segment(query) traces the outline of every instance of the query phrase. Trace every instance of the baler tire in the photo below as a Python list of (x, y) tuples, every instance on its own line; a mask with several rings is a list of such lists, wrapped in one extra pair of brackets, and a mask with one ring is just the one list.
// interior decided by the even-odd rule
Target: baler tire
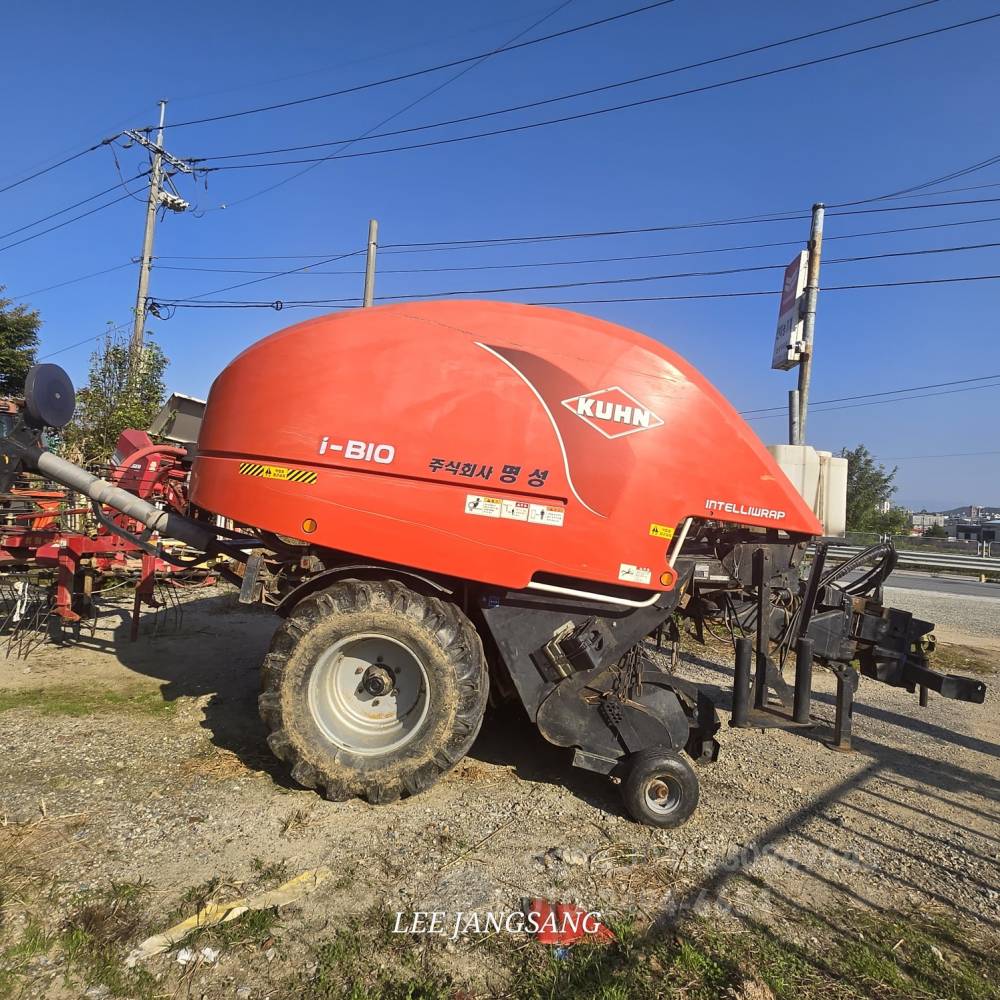
[[(292, 779), (336, 801), (358, 797), (377, 804), (422, 792), (464, 757), (481, 728), (488, 695), (488, 675), (481, 639), (470, 621), (455, 605), (417, 593), (397, 581), (344, 580), (304, 598), (277, 630), (264, 663), (259, 709), (269, 731), (268, 744), (277, 757), (291, 766)], [(385, 636), (412, 652), (425, 680), (423, 713), (413, 737), (395, 750), (359, 752), (333, 741), (313, 714), (309, 680), (331, 646), (374, 633)]]
[(631, 816), (642, 824), (662, 829), (671, 829), (681, 826), (693, 813), (699, 801), (699, 784), (697, 775), (691, 765), (677, 753), (664, 749), (652, 748), (635, 754), (628, 760), (628, 771), (621, 785), (621, 792), (625, 807)]

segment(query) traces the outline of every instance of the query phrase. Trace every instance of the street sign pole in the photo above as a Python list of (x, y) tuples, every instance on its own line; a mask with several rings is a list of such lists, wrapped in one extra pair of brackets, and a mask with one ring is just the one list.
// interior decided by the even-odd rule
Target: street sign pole
[[(789, 370), (799, 364), (804, 344), (804, 316), (803, 301), (808, 265), (808, 253), (801, 250), (785, 270), (772, 358), (772, 369)], [(795, 389), (789, 392), (789, 444), (799, 444), (799, 391)]]
[(805, 292), (804, 345), (799, 370), (798, 388), (799, 402), (798, 437), (797, 444), (805, 444), (807, 415), (814, 343), (815, 322), (818, 297), (825, 207), (821, 202), (813, 205), (808, 260), (808, 273)]

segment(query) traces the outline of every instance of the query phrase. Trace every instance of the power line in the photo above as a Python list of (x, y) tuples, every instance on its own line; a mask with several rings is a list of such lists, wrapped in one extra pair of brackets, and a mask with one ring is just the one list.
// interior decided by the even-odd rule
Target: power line
[[(795, 214), (785, 213), (730, 218), (666, 225), (550, 234), (541, 234), (457, 240), (445, 240), (389, 244), (379, 248), (380, 252), (406, 253), (419, 251), (426, 252), (457, 248), (474, 249), (591, 238), (646, 234), (748, 225), (781, 223), (810, 219), (808, 211)], [(838, 217), (986, 204), (1000, 202), (1000, 197), (938, 202), (827, 212), (827, 217)], [(950, 223), (879, 231), (867, 235), (878, 235), (894, 232), (909, 232), (921, 229), (968, 224), (965, 222)]]
[(202, 167), (205, 172), (252, 169), (303, 164), (380, 155), (396, 152), (427, 148), (522, 132), (642, 107), (774, 76), (813, 66), (831, 62), (990, 21), (1000, 17), (1000, 11), (985, 16), (823, 57), (818, 57), (793, 64), (670, 93), (541, 121), (481, 132), (380, 149), (337, 154), (332, 156)]
[[(909, 392), (913, 392), (985, 381), (996, 379), (1000, 379), (1000, 374), (955, 380), (944, 382), (862, 394), (817, 401), (814, 405), (820, 405), (867, 399)], [(778, 411), (782, 414), (786, 411), (787, 407), (784, 405), (743, 410), (739, 411), (742, 416), (767, 413)]]
[(887, 458), (882, 458), (881, 461), (900, 461), (924, 459), (956, 458), (959, 457), (974, 457), (990, 455), (999, 455), (1000, 451), (982, 451), (978, 452), (954, 453), (933, 454), (905, 456), (898, 456)]
[[(641, 283), (645, 282), (698, 277), (712, 277), (784, 269), (787, 262), (764, 265), (754, 265), (720, 269), (622, 277), (515, 286), (449, 290), (440, 290), (418, 294), (380, 295), (380, 301), (404, 301), (416, 298), (431, 298), (458, 297), (517, 292), (545, 291), (572, 288)], [(893, 252), (855, 257), (827, 259), (826, 264), (850, 263), (885, 258), (943, 253), (998, 247), (1000, 242), (921, 250)], [(271, 274), (257, 280), (266, 280), (292, 273), (306, 271), (312, 266), (308, 264), (293, 270)], [(254, 282), (245, 282), (219, 290), (224, 291)]]
[[(905, 197), (911, 192), (919, 192), (942, 183), (985, 169), (1000, 162), (1000, 154), (996, 154), (991, 157), (924, 182), (887, 194), (857, 201), (841, 203), (833, 207), (842, 207), (868, 203), (893, 198)], [(981, 185), (984, 187), (997, 185)], [(935, 192), (936, 195), (945, 192)]]
[(133, 261), (127, 261), (127, 262), (102, 270), (84, 275), (55, 284), (16, 295), (11, 295), (11, 299), (22, 300), (53, 290), (96, 277), (118, 271), (124, 268), (132, 266)]
[(123, 194), (117, 198), (89, 210), (53, 226), (30, 235), (0, 248), (0, 252), (16, 247), (51, 232), (55, 231), (98, 212), (117, 204), (129, 198), (130, 194)]
[[(945, 390), (908, 396), (904, 396), (894, 399), (881, 399), (828, 407), (814, 411), (825, 413), (854, 408), (904, 402), (910, 400), (922, 399), (984, 389), (1000, 389), (1000, 382), (989, 385), (967, 386), (962, 388)], [(771, 414), (773, 415), (745, 417), (748, 420), (787, 419), (784, 414)]]
[(102, 147), (111, 143), (118, 136), (116, 135), (62, 159), (55, 163), (42, 169), (38, 170), (26, 177), (0, 188), (0, 194), (17, 187), (79, 158)]
[(371, 130), (357, 137), (328, 140), (322, 142), (274, 148), (249, 152), (206, 156), (200, 159), (215, 161), (308, 150), (354, 143), (364, 140), (391, 137), (464, 123), (535, 108), (608, 91), (731, 60), (886, 18), (939, 2), (939, 0), (921, 0), (921, 2), (860, 19), (723, 55), (592, 88), (490, 111), (393, 131), (373, 134)]
[[(381, 127), (445, 88), (461, 77), (470, 72), (490, 58), (490, 53), (477, 60), (467, 64), (443, 81), (420, 95), (389, 115), (383, 118), (365, 132), (362, 137), (369, 136)], [(289, 175), (278, 181), (228, 204), (226, 207), (242, 204), (278, 188), (317, 168), (323, 161), (321, 160)], [(563, 0), (558, 5), (507, 40), (504, 45), (511, 45), (568, 6), (575, 0)], [(340, 146), (340, 151), (350, 147), (356, 140), (351, 140)]]
[[(781, 289), (754, 291), (681, 295), (611, 297), (598, 299), (550, 300), (527, 303), (533, 305), (551, 306), (676, 301), (692, 299), (716, 299), (757, 296), (773, 296), (781, 293)], [(897, 287), (985, 281), (1000, 279), (1000, 274), (992, 275), (985, 275), (945, 278), (879, 282), (863, 284), (833, 285), (823, 285), (822, 291), (852, 290)]]
[(341, 89), (282, 102), (172, 124), (165, 127), (174, 129), (232, 119), (287, 108), (354, 93), (364, 90), (410, 79), (536, 45), (620, 20), (671, 4), (675, 0), (660, 0), (647, 5), (528, 40), (506, 45), (451, 61)]
[[(524, 303), (529, 305), (550, 306), (696, 300), (772, 296), (781, 294), (781, 289), (644, 296), (626, 296), (595, 299), (547, 300)], [(360, 301), (355, 298), (297, 300), (200, 302), (195, 300), (215, 292), (208, 292), (186, 299), (156, 299), (158, 306), (174, 308), (298, 308), (339, 305)], [(1000, 280), (1000, 274), (981, 275), (822, 286), (824, 291), (855, 290)], [(404, 296), (386, 297), (398, 301), (431, 300), (436, 296), (421, 293)]]
[[(585, 259), (565, 261), (548, 261), (513, 264), (480, 265), (380, 270), (380, 274), (391, 273), (411, 273), (503, 269), (590, 263), (599, 263), (676, 256), (688, 256), (802, 245), (802, 239), (777, 242), (673, 251), (660, 254)], [(823, 242), (939, 229), (1000, 222), (1000, 216), (985, 218), (826, 236)], [(285, 255), (230, 256), (216, 255), (157, 255), (154, 260), (239, 261), (293, 260), (317, 259), (331, 256), (331, 251), (324, 253)], [(160, 264), (161, 269), (193, 271), (217, 271), (221, 273), (271, 273), (225, 269), (172, 267)], [(418, 253), (452, 249), (448, 247), (429, 246), (410, 250), (396, 250), (395, 253)], [(362, 274), (362, 269), (357, 271), (315, 272), (329, 274)], [(614, 235), (627, 235), (636, 231), (630, 230), (619, 230)], [(393, 252), (391, 247), (380, 247), (380, 252)]]
[(146, 175), (148, 171), (132, 178), (127, 182), (117, 183), (112, 186), (36, 220), (0, 235), (1, 240), (31, 228), (92, 201), (122, 187), (124, 188), (126, 183), (130, 183), (134, 180), (139, 179)]
[(39, 361), (56, 356), (83, 345), (95, 341), (100, 340), (107, 336), (119, 333), (131, 327), (131, 319), (130, 321), (116, 324), (112, 326), (110, 325), (103, 331), (99, 334), (85, 338), (52, 352), (42, 355), (38, 359)]
[[(264, 281), (297, 273), (314, 265), (304, 265), (304, 266), (266, 275), (262, 277), (240, 282), (217, 289), (200, 293), (191, 297), (187, 302), (200, 299), (209, 296), (259, 283)], [(366, 252), (366, 248), (343, 253), (330, 259), (319, 262), (317, 267)], [(162, 305), (175, 305), (172, 301), (156, 299), (156, 303)]]

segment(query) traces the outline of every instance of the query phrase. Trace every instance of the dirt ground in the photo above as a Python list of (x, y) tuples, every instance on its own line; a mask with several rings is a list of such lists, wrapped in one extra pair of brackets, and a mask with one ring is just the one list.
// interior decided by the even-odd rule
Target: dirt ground
[[(26, 660), (0, 659), (0, 868), (6, 865), (0, 944), (39, 936), (39, 947), (7, 951), (7, 979), (0, 965), (0, 995), (40, 997), (133, 995), (106, 972), (66, 975), (66, 957), (46, 946), (84, 900), (99, 897), (114, 916), (122, 886), (142, 886), (142, 924), (120, 930), (123, 947), (194, 912), (204, 899), (230, 899), (324, 866), (332, 873), (323, 885), (282, 911), (261, 937), (222, 941), (220, 957), (180, 965), (175, 948), (142, 964), (155, 986), (149, 996), (278, 998), (295, 976), (316, 975), (315, 943), (373, 913), (512, 911), (524, 896), (577, 901), (610, 917), (657, 924), (691, 911), (724, 922), (745, 915), (800, 943), (846, 908), (942, 913), (975, 927), (1000, 922), (999, 676), (989, 676), (986, 705), (964, 705), (933, 697), (925, 710), (908, 693), (862, 679), (856, 707), (854, 753), (841, 754), (825, 746), (833, 714), (833, 678), (818, 671), (812, 731), (733, 731), (724, 712), (719, 762), (701, 768), (701, 804), (693, 819), (677, 832), (657, 832), (626, 819), (616, 790), (604, 778), (570, 769), (565, 753), (547, 745), (516, 711), (492, 712), (468, 759), (429, 792), (394, 804), (331, 803), (295, 786), (268, 750), (256, 709), (258, 669), (277, 621), (268, 614), (241, 608), (230, 590), (188, 593), (181, 626), (128, 643), (128, 621), (121, 608), (72, 645), (39, 647)], [(444, 960), (470, 989), (491, 996), (495, 957), (468, 936), (448, 945)], [(720, 708), (728, 708), (729, 647), (685, 644), (683, 674), (719, 686)]]

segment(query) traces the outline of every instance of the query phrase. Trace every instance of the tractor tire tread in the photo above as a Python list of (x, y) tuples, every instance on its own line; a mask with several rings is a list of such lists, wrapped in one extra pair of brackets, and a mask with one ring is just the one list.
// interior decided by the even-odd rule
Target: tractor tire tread
[[(343, 580), (303, 598), (277, 630), (263, 665), (259, 711), (269, 731), (268, 744), (277, 757), (290, 766), (293, 779), (305, 787), (318, 789), (332, 802), (358, 796), (376, 805), (423, 792), (462, 759), (480, 731), (488, 697), (488, 674), (482, 643), (472, 623), (455, 604), (411, 590), (401, 582), (391, 579), (383, 581)], [(298, 654), (313, 632), (332, 619), (370, 614), (397, 617), (409, 628), (417, 628), (441, 654), (451, 675), (444, 683), (452, 703), (431, 744), (423, 748), (418, 758), (393, 760), (384, 767), (354, 766), (350, 752), (310, 737), (299, 721), (301, 714), (290, 707), (291, 690), (302, 682), (303, 665)]]

